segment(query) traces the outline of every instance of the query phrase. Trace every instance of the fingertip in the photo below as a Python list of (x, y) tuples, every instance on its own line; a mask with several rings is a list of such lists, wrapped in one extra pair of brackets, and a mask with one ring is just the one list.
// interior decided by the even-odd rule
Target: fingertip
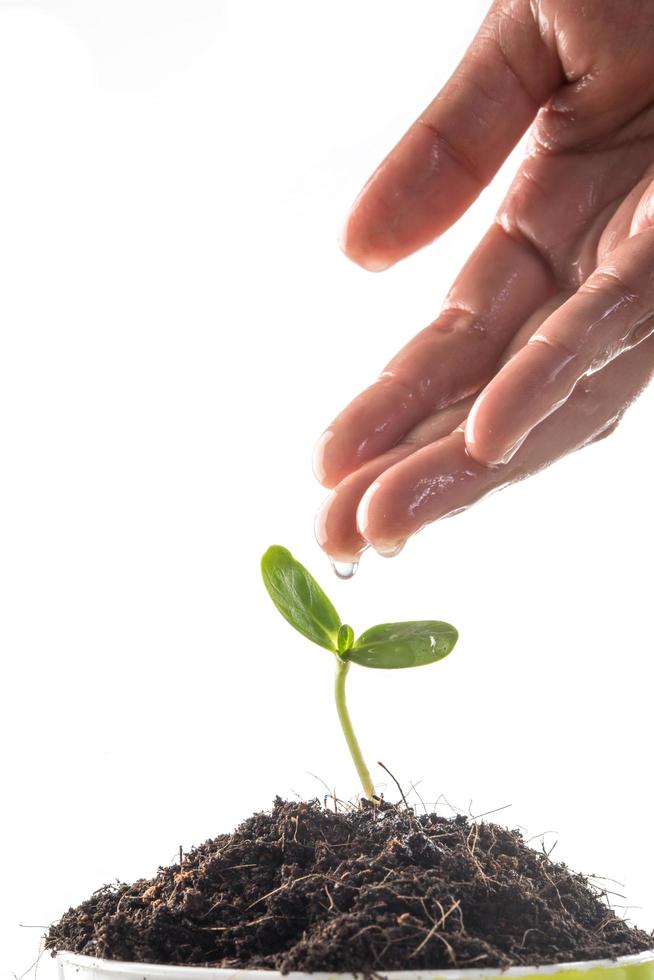
[(580, 315), (569, 308), (574, 298), (558, 308), (524, 346), (504, 365), (478, 397), (469, 414), (465, 434), (466, 449), (473, 459), (485, 466), (503, 466), (511, 461), (533, 429), (566, 401), (583, 371), (583, 362), (575, 352), (573, 339), (569, 340), (564, 329), (566, 323)]
[(367, 547), (366, 543), (359, 535), (351, 515), (349, 521), (339, 505), (337, 492), (332, 492), (321, 505), (316, 514), (314, 524), (314, 532), (317, 543), (332, 561), (350, 564), (356, 564)]
[(507, 464), (520, 448), (529, 433), (523, 435), (516, 441), (508, 444), (499, 437), (496, 424), (494, 420), (492, 406), (490, 410), (483, 393), (473, 405), (465, 425), (464, 434), (466, 451), (474, 461), (486, 467), (493, 467)]
[(328, 429), (321, 436), (315, 446), (312, 459), (312, 466), (313, 472), (318, 482), (326, 488), (331, 489), (335, 486), (337, 482), (332, 471), (332, 463), (330, 457), (330, 443), (332, 443), (334, 435), (333, 431)]
[(489, 458), (488, 451), (490, 447), (486, 443), (486, 436), (487, 434), (479, 420), (481, 401), (481, 396), (475, 402), (469, 414), (464, 427), (465, 448), (469, 455), (477, 462), (483, 465), (491, 465), (492, 461)]
[(479, 439), (480, 428), (478, 420), (481, 398), (482, 397), (478, 397), (473, 405), (463, 428), (466, 450), (475, 461), (485, 465), (483, 439)]
[(411, 388), (392, 377), (382, 377), (353, 400), (333, 421), (320, 438), (314, 452), (313, 468), (317, 478), (327, 489), (332, 489), (354, 472), (395, 446), (418, 421), (423, 410), (420, 402)]
[(352, 260), (362, 268), (369, 272), (376, 273), (383, 272), (390, 268), (394, 263), (392, 261), (369, 255), (365, 255), (360, 257), (353, 257)]
[(383, 557), (393, 557), (401, 551), (406, 542), (406, 535), (394, 528), (390, 519), (392, 512), (390, 508), (384, 483), (380, 481), (375, 481), (364, 494), (357, 509), (356, 521), (359, 532), (365, 541), (379, 554)]
[(394, 264), (392, 259), (387, 256), (376, 253), (362, 242), (356, 232), (356, 223), (353, 219), (353, 215), (351, 212), (346, 219), (338, 235), (338, 243), (341, 250), (347, 258), (367, 271), (372, 272), (380, 272), (384, 271)]

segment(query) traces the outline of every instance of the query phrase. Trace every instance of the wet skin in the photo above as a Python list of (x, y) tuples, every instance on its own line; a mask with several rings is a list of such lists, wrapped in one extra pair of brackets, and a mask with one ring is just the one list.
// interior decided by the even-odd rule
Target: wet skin
[(457, 278), (437, 319), (401, 350), (373, 384), (349, 404), (322, 435), (315, 452), (315, 474), (332, 492), (317, 516), (316, 529), (320, 545), (337, 561), (354, 561), (367, 546), (391, 555), (426, 524), (464, 509), (491, 491), (530, 475), (564, 455), (609, 434), (654, 373), (654, 3), (641, 0), (505, 0), (495, 3), (453, 77), (370, 178), (353, 207), (343, 232), (343, 249), (352, 260), (372, 271), (383, 270), (438, 237), (469, 207), (527, 128), (532, 126), (527, 152), (495, 220)]

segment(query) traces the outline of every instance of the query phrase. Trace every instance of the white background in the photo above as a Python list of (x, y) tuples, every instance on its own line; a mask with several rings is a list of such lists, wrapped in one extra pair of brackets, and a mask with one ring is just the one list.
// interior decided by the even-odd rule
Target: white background
[[(349, 265), (335, 245), (338, 227), (359, 185), (453, 68), (482, 14), (482, 2), (221, 3), (216, 0), (24, 0), (0, 4), (0, 647), (2, 657), (1, 976), (21, 975), (37, 956), (42, 928), (105, 881), (148, 876), (186, 847), (225, 830), (279, 795), (324, 793), (310, 771), (347, 798), (358, 789), (333, 713), (330, 658), (287, 628), (259, 584), (258, 558), (270, 542), (286, 544), (314, 571), (355, 630), (389, 619), (441, 617), (458, 625), (462, 639), (452, 658), (421, 673), (351, 672), (350, 701), (364, 748), (432, 802), (440, 795), (473, 814), (511, 804), (498, 818), (539, 836), (577, 869), (620, 879), (635, 923), (653, 927), (652, 824), (651, 426), (654, 391), (641, 398), (615, 436), (467, 513), (428, 530), (393, 561), (367, 555), (354, 581), (337, 582), (312, 537), (312, 513), (323, 496), (310, 471), (311, 447), (325, 425), (412, 333), (432, 319), (453, 276), (491, 218), (517, 157), (454, 231), (433, 247), (380, 277)], [(52, 977), (52, 962), (43, 956), (38, 977)]]

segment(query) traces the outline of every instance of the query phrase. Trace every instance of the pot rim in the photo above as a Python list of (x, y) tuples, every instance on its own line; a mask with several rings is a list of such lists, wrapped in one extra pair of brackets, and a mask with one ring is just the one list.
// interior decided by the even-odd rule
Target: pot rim
[[(285, 975), (273, 970), (255, 969), (239, 969), (186, 965), (155, 964), (103, 959), (85, 955), (61, 951), (56, 954), (58, 964), (117, 974), (147, 980), (174, 976), (175, 980), (189, 980), (200, 977), (204, 980), (225, 980), (232, 977), (238, 980), (271, 980), (275, 978), (290, 980), (295, 978), (310, 977), (316, 980), (352, 980), (357, 974), (326, 972), (305, 973), (296, 971)], [(385, 971), (377, 976), (394, 980), (434, 980), (441, 977), (451, 980), (477, 980), (483, 978), (499, 977), (508, 979), (550, 975), (560, 973), (583, 972), (598, 969), (617, 969), (654, 963), (654, 948), (644, 952), (616, 958), (585, 961), (576, 961), (536, 966), (514, 966), (503, 970), (499, 968)]]

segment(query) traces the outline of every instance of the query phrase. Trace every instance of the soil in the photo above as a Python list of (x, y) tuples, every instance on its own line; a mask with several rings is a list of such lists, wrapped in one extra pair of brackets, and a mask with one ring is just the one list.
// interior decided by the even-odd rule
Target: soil
[(654, 936), (633, 928), (611, 910), (606, 892), (525, 843), (520, 832), (458, 816), (419, 815), (405, 807), (327, 809), (317, 802), (301, 803), (276, 800), (272, 812), (253, 815), (232, 832), (200, 845), (150, 880), (101, 888), (78, 907), (70, 910), (47, 932), (46, 947), (116, 960), (278, 970), (377, 973), (384, 970), (501, 967), (612, 958), (654, 948)]

